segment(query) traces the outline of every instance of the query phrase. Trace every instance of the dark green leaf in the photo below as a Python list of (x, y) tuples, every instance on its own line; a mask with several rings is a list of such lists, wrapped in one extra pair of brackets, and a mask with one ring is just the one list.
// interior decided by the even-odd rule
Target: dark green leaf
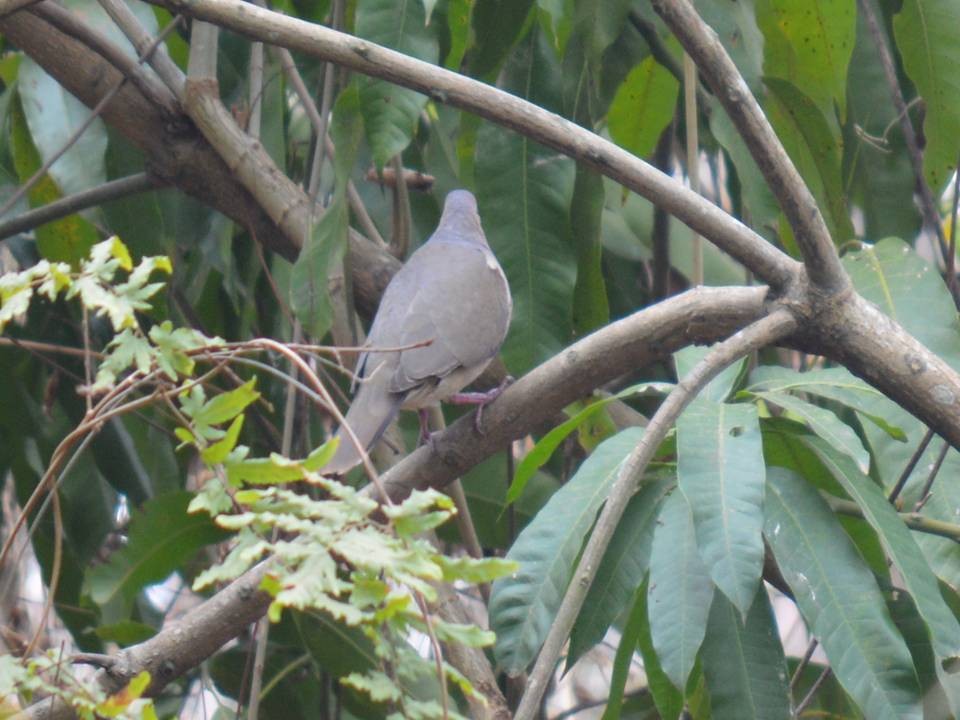
[(314, 227), (308, 244), (300, 253), (292, 271), (290, 293), (291, 307), (303, 326), (305, 334), (318, 340), (328, 332), (333, 319), (333, 314), (328, 287), (328, 275), (340, 265), (346, 246), (348, 227), (348, 214), (344, 196), (338, 196)]
[(574, 291), (573, 312), (573, 323), (576, 334), (584, 335), (609, 323), (609, 308), (604, 277), (602, 271), (602, 247), (600, 233), (604, 196), (602, 179), (592, 170), (578, 165), (576, 175), (570, 212), (572, 234), (577, 250), (577, 278)]

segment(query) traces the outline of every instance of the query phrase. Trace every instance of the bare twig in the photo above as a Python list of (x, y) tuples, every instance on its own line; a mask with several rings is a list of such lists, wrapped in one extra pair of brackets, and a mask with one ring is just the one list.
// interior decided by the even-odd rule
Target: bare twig
[(928, 428), (917, 447), (909, 459), (888, 497), (890, 503), (895, 504), (907, 482), (909, 478), (933, 437), (935, 432)]
[(139, 173), (127, 177), (107, 182), (94, 188), (73, 194), (11, 218), (0, 223), (0, 240), (60, 218), (65, 217), (82, 210), (131, 195), (160, 187), (161, 183), (147, 173)]
[(788, 310), (778, 309), (718, 344), (682, 379), (657, 410), (636, 447), (622, 464), (592, 533), (588, 541), (528, 680), (527, 686), (515, 715), (516, 720), (531, 720), (535, 716), (563, 646), (567, 639), (617, 525), (649, 462), (681, 412), (704, 386), (723, 369), (742, 356), (781, 340), (797, 328), (797, 320)]
[[(690, 188), (694, 193), (700, 194), (700, 182), (699, 178), (700, 160), (698, 125), (697, 80), (697, 68), (689, 54), (685, 52), (683, 56), (683, 77), (685, 132), (686, 144), (687, 172)], [(702, 240), (699, 234), (695, 232), (692, 239), (692, 246), (693, 262), (690, 281), (695, 286), (702, 285), (704, 281), (703, 270), (703, 255)]]

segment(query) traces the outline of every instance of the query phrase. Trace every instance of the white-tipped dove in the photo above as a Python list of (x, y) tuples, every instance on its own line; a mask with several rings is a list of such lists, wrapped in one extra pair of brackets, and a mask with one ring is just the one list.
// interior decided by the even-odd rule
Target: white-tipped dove
[[(447, 400), (482, 404), (495, 397), (495, 393), (462, 393), (458, 392), (478, 377), (498, 352), (509, 327), (512, 302), (507, 280), (483, 233), (474, 195), (464, 189), (448, 193), (437, 229), (393, 277), (382, 298), (366, 342), (370, 349), (408, 347), (424, 342), (429, 344), (393, 352), (365, 352), (359, 357), (356, 373), (359, 388), (344, 419), (365, 451), (371, 449), (401, 408), (421, 410)], [(323, 473), (343, 473), (358, 464), (362, 458), (351, 436), (339, 429), (340, 446)]]

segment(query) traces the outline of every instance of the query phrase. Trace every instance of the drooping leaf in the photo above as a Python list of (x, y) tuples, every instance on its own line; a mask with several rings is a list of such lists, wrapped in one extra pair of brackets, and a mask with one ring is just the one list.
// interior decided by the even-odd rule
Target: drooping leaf
[(785, 579), (793, 592), (800, 610), (812, 632), (819, 640), (839, 681), (870, 720), (918, 719), (922, 717), (919, 688), (911, 657), (903, 639), (892, 622), (875, 579), (823, 500), (811, 486), (789, 471), (769, 468), (766, 503), (765, 535)]
[(643, 578), (647, 573), (654, 530), (663, 499), (673, 487), (673, 479), (665, 478), (646, 482), (628, 504), (600, 565), (571, 634), (567, 663), (568, 670), (587, 651), (601, 641), (611, 624), (629, 607)]
[(520, 563), (519, 571), (494, 583), (489, 607), (491, 627), (498, 636), (494, 652), (498, 664), (510, 674), (521, 673), (537, 653), (552, 623), (575, 567), (582, 544), (625, 458), (642, 436), (642, 429), (631, 428), (602, 443), (583, 464), (571, 480), (557, 491), (517, 538), (507, 554), (507, 559)]
[[(405, 149), (413, 137), (419, 115), (428, 100), (424, 95), (385, 81), (364, 77), (359, 79), (360, 105), (367, 137), (376, 165), (380, 168), (391, 158)], [(427, 26), (422, 0), (362, 0), (357, 4), (355, 32), (358, 36), (429, 63), (436, 63), (438, 59), (438, 47), (434, 29)]]
[(676, 688), (685, 688), (706, 630), (707, 621), (714, 592), (714, 586), (709, 573), (698, 552), (692, 516), (686, 499), (682, 493), (676, 491), (664, 503), (654, 535), (650, 563), (648, 606), (652, 642), (664, 672)]
[(474, 3), (472, 21), (474, 44), (468, 49), (467, 60), (469, 74), (475, 77), (484, 78), (494, 74), (500, 67), (511, 49), (529, 27), (527, 23), (528, 16), (533, 5), (533, 0), (478, 0)]
[[(684, 705), (683, 692), (677, 689), (665, 673), (653, 644), (651, 633), (649, 617), (649, 578), (644, 581), (639, 591), (639, 597), (645, 622), (641, 625), (638, 643), (649, 688), (655, 704), (662, 718), (670, 718), (679, 717)], [(603, 720), (609, 720), (605, 716)]]
[(678, 483), (690, 506), (699, 552), (714, 583), (746, 617), (758, 587), (763, 565), (763, 507), (765, 470), (757, 409), (752, 405), (720, 403), (698, 397), (693, 400), (677, 421)]
[(960, 58), (960, 52), (955, 31), (960, 22), (960, 7), (951, 0), (904, 0), (901, 12), (896, 15), (893, 23), (895, 39), (905, 70), (927, 106), (922, 129), (927, 142), (923, 152), (925, 178), (933, 192), (934, 198), (938, 196), (955, 170), (960, 152), (960, 79), (956, 71)]
[(576, 335), (584, 335), (609, 323), (609, 307), (605, 282), (602, 270), (602, 246), (600, 234), (604, 196), (602, 180), (593, 170), (577, 166), (571, 209), (571, 232), (577, 251), (577, 277), (574, 291), (573, 308), (573, 322)]
[(618, 646), (611, 675), (610, 691), (602, 720), (619, 720), (623, 702), (624, 690), (630, 669), (643, 627), (647, 624), (646, 609), (646, 600), (647, 586), (644, 582), (633, 594), (633, 604), (630, 609), (627, 621)]
[(764, 59), (764, 38), (758, 26), (753, 0), (707, 0), (697, 3), (697, 9), (703, 19), (718, 35), (723, 45), (751, 90), (756, 94), (760, 93)]
[(735, 606), (722, 594), (715, 593), (702, 650), (703, 670), (710, 696), (711, 716), (717, 720), (785, 720), (791, 718), (787, 668), (775, 618), (766, 591), (761, 587), (745, 619)]

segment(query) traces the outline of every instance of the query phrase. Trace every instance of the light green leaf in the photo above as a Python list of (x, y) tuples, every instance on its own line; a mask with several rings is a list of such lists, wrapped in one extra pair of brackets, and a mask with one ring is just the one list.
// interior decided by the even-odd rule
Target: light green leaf
[(201, 452), (201, 457), (206, 464), (213, 465), (223, 462), (235, 447), (238, 437), (243, 425), (244, 417), (243, 415), (236, 416), (227, 430), (226, 435), (220, 440), (212, 444)]
[(826, 504), (814, 488), (792, 473), (778, 468), (769, 468), (766, 504), (765, 535), (781, 570), (811, 631), (819, 640), (839, 681), (870, 720), (919, 720), (922, 716), (918, 683), (909, 651), (891, 619), (874, 577)]
[(742, 613), (719, 592), (714, 595), (701, 655), (704, 675), (710, 696), (711, 716), (714, 720), (787, 720), (792, 717), (785, 656), (778, 634), (775, 617), (765, 590), (761, 587), (744, 621)]
[[(726, 400), (736, 385), (746, 365), (746, 357), (725, 367), (698, 395), (699, 398), (708, 399), (718, 403)], [(673, 358), (678, 378), (682, 379), (701, 361), (709, 354), (712, 346), (705, 346), (689, 345), (674, 353)]]
[(856, 0), (756, 0), (756, 15), (758, 24), (765, 37), (764, 71), (766, 75), (789, 81), (816, 102), (823, 109), (832, 111), (832, 102), (837, 102), (841, 117), (845, 117), (846, 111), (847, 68), (854, 48), (856, 25)]
[(942, 191), (955, 170), (960, 152), (960, 77), (956, 71), (960, 61), (960, 47), (957, 42), (957, 29), (960, 25), (960, 6), (953, 0), (905, 0), (901, 11), (893, 20), (894, 36), (903, 61), (905, 71), (917, 88), (926, 105), (923, 127), (923, 132), (927, 142), (923, 152), (925, 177), (936, 198)]
[(607, 121), (611, 137), (619, 145), (640, 158), (646, 158), (652, 153), (661, 134), (672, 120), (679, 93), (679, 84), (672, 74), (654, 60), (653, 56), (648, 56), (630, 72), (617, 90), (607, 116)]
[(690, 506), (700, 554), (714, 583), (746, 617), (757, 590), (763, 566), (763, 506), (765, 469), (757, 410), (754, 406), (719, 403), (697, 397), (677, 420), (678, 485)]
[(642, 437), (642, 429), (631, 428), (602, 443), (583, 464), (571, 480), (557, 491), (517, 538), (507, 555), (507, 559), (519, 563), (520, 569), (509, 577), (494, 582), (490, 603), (490, 623), (498, 638), (494, 653), (499, 665), (512, 674), (522, 672), (537, 653), (553, 620), (574, 570), (583, 541), (594, 521), (597, 512), (604, 501), (624, 459)]
[(235, 389), (219, 394), (206, 403), (192, 414), (192, 419), (199, 425), (217, 425), (231, 420), (241, 413), (246, 407), (260, 398), (260, 393), (255, 390), (256, 378), (254, 378)]
[(654, 535), (650, 563), (648, 606), (652, 642), (660, 661), (663, 671), (676, 688), (685, 688), (704, 636), (714, 591), (708, 568), (704, 565), (698, 552), (693, 522), (688, 503), (682, 493), (674, 492), (664, 503)]

